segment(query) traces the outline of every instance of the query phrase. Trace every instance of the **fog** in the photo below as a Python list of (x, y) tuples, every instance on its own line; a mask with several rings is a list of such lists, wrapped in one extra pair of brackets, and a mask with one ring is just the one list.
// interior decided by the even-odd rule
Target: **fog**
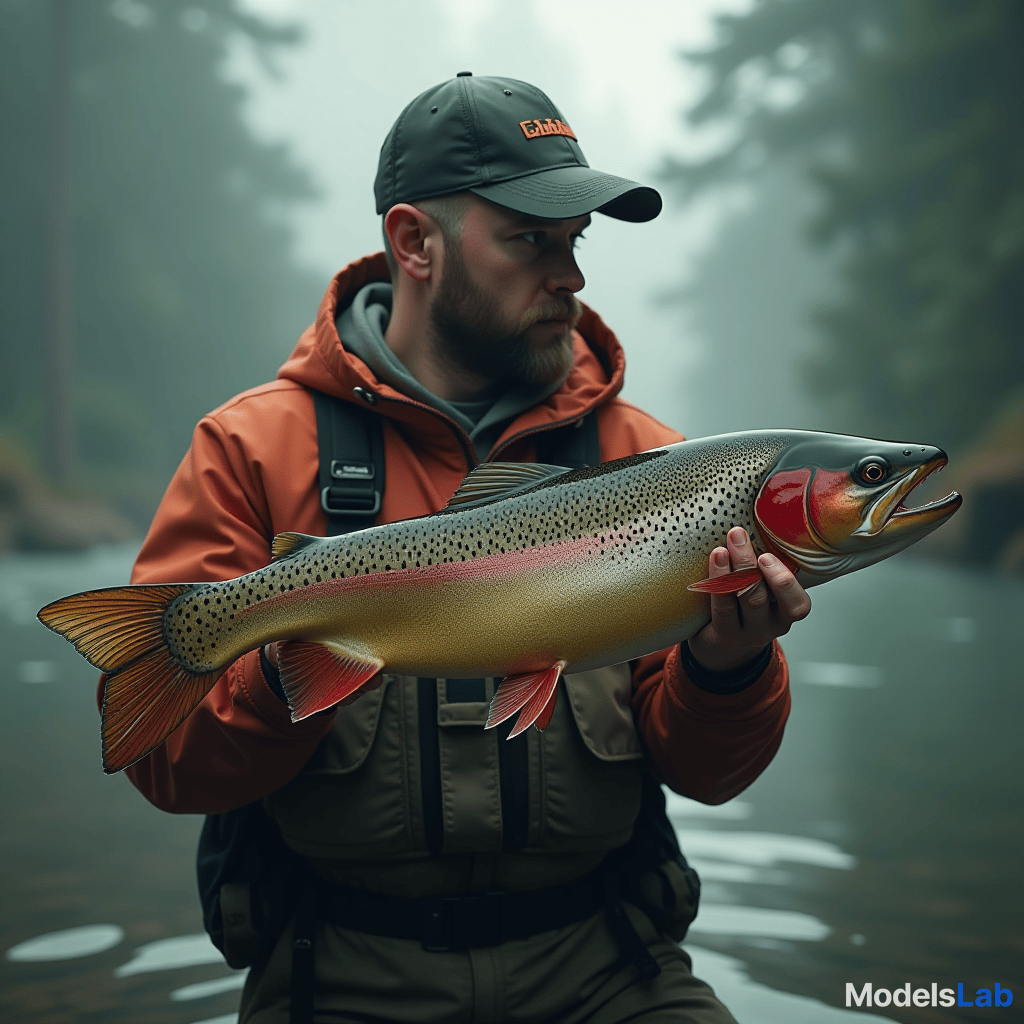
[[(763, 0), (0, 0), (0, 184), (0, 660), (8, 667), (0, 747), (0, 871), (6, 878), (0, 1018), (13, 1021), (230, 1024), (245, 975), (229, 972), (201, 929), (193, 869), (198, 819), (159, 812), (125, 782), (100, 774), (95, 670), (35, 619), (39, 607), (71, 592), (124, 583), (147, 525), (199, 417), (238, 392), (271, 379), (311, 320), (332, 274), (381, 245), (372, 189), (380, 145), (399, 112), (417, 93), (462, 71), (524, 79), (544, 90), (564, 114), (592, 167), (660, 188), (666, 209), (647, 225), (596, 217), (578, 254), (587, 283), (581, 295), (617, 333), (627, 354), (625, 397), (690, 437), (752, 427), (812, 427), (943, 444), (952, 457), (941, 483), (964, 492), (964, 507), (935, 541), (813, 592), (814, 612), (786, 637), (794, 708), (779, 755), (748, 792), (717, 808), (670, 796), (669, 813), (705, 884), (701, 913), (687, 941), (696, 967), (745, 1024), (936, 1020), (930, 1008), (870, 1013), (842, 1007), (845, 984), (1020, 986), (1020, 659), (1016, 641), (1024, 606), (1024, 364), (1024, 195), (1019, 156), (1024, 5), (970, 0), (903, 0), (899, 3)], [(984, 1007), (955, 1019), (988, 1020)]]
[[(758, 225), (729, 249), (746, 255), (740, 266), (715, 267), (712, 281), (701, 270), (716, 259), (715, 242), (739, 214), (745, 222), (757, 213), (752, 189), (736, 186), (685, 206), (658, 179), (667, 154), (696, 157), (720, 141), (720, 132), (692, 130), (682, 117), (705, 86), (704, 75), (680, 59), (679, 52), (705, 48), (713, 42), (715, 15), (747, 9), (746, 2), (614, 2), (444, 2), (372, 4), (249, 0), (248, 9), (268, 18), (302, 26), (304, 40), (265, 67), (244, 38), (236, 38), (223, 72), (248, 90), (245, 119), (260, 139), (285, 144), (314, 175), (321, 199), (285, 213), (295, 232), (294, 256), (326, 279), (349, 260), (380, 247), (380, 224), (373, 208), (372, 184), (383, 137), (404, 106), (418, 93), (462, 70), (523, 79), (546, 91), (572, 126), (591, 166), (661, 188), (667, 202), (663, 214), (653, 222), (635, 226), (598, 215), (581, 246), (580, 264), (588, 282), (581, 296), (616, 332), (628, 353), (624, 396), (690, 437), (748, 427), (821, 425), (821, 416), (805, 398), (794, 356), (808, 343), (802, 305), (822, 276), (798, 245), (800, 196), (787, 196), (783, 214)], [(700, 322), (704, 295), (708, 303), (726, 303), (731, 323)], [(668, 298), (688, 282), (700, 288), (700, 297)], [(785, 267), (786, 284), (776, 288), (780, 267)]]
[(415, 94), (462, 71), (522, 78), (547, 91), (572, 126), (592, 167), (659, 187), (667, 203), (657, 220), (636, 226), (597, 215), (578, 256), (587, 281), (581, 296), (616, 332), (628, 354), (624, 396), (690, 437), (748, 428), (807, 427), (939, 444), (951, 453), (955, 478), (995, 537), (981, 545), (976, 522), (942, 532), (947, 554), (1011, 568), (1024, 566), (1017, 437), (1024, 428), (1024, 351), (1017, 294), (1023, 254), (1011, 127), (1021, 86), (1011, 45), (1018, 8), (954, 3), (955, 31), (934, 0), (876, 6), (741, 0), (562, 0), (558, 2), (259, 0), (82, 3), (5, 0), (0, 48), (5, 146), (0, 171), (7, 193), (0, 279), (0, 478), (13, 510), (0, 518), (0, 548), (71, 547), (138, 534), (146, 525), (199, 417), (236, 393), (272, 378), (309, 322), (333, 273), (381, 245), (371, 189), (381, 143), (393, 121)]

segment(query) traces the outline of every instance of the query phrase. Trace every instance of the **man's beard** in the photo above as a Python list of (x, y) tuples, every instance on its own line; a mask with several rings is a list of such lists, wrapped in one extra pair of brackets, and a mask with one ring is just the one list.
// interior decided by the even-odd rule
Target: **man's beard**
[[(583, 312), (579, 302), (572, 293), (528, 311), (514, 327), (502, 318), (498, 301), (478, 287), (471, 279), (462, 257), (458, 240), (446, 240), (444, 266), (437, 294), (431, 304), (430, 315), (434, 343), (441, 359), (461, 369), (505, 385), (543, 385), (563, 380), (571, 367), (573, 355), (572, 331)], [(531, 343), (527, 335), (531, 326), (541, 320), (569, 318), (564, 332), (540, 344)]]

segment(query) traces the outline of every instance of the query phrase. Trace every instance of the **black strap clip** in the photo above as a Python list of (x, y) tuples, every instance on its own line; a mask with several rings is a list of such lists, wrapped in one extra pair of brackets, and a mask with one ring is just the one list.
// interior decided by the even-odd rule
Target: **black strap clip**
[(327, 535), (335, 536), (372, 526), (381, 508), (386, 472), (382, 420), (378, 414), (335, 396), (311, 389), (315, 411), (319, 454), (318, 485), (321, 506), (327, 517)]
[(375, 467), (373, 463), (342, 460), (332, 460), (330, 464), (330, 478), (341, 482), (321, 488), (321, 506), (328, 515), (343, 516), (374, 516), (381, 508), (381, 489), (375, 485)]
[(491, 893), (486, 895), (427, 899), (423, 901), (421, 944), (426, 951), (447, 951), (496, 946), (502, 944), (502, 905), (504, 893)]

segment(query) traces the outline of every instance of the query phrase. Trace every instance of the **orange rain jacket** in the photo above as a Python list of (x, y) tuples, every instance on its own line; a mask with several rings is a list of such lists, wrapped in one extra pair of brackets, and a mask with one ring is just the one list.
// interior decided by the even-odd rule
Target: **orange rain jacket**
[[(315, 322), (303, 335), (275, 381), (240, 394), (202, 419), (158, 510), (133, 570), (132, 583), (221, 581), (243, 575), (269, 563), (272, 537), (285, 529), (323, 536), (327, 524), (318, 497), (318, 449), (311, 387), (358, 403), (373, 395), (375, 411), (383, 417), (387, 482), (378, 524), (439, 511), (476, 461), (472, 444), (460, 426), (441, 413), (381, 383), (361, 360), (343, 348), (334, 325), (337, 314), (366, 282), (389, 279), (382, 253), (351, 263), (334, 278), (323, 299)], [(331, 713), (292, 724), (286, 706), (267, 686), (255, 651), (232, 664), (193, 714), (156, 750), (127, 770), (128, 777), (154, 805), (171, 812), (214, 813), (240, 806), (280, 789), (300, 770), (335, 721)], [(777, 643), (767, 669), (754, 684), (737, 695), (721, 696), (702, 691), (683, 674), (678, 646), (641, 659), (634, 673), (633, 710), (652, 774), (676, 791), (706, 803), (722, 803), (747, 787), (768, 765), (779, 747), (790, 704), (787, 667)], [(512, 420), (489, 453), (488, 460), (535, 461), (535, 434), (571, 422), (596, 408), (602, 461), (613, 460), (683, 438), (617, 396), (623, 384), (624, 356), (616, 337), (594, 312), (585, 307), (575, 338), (574, 367), (561, 389)]]

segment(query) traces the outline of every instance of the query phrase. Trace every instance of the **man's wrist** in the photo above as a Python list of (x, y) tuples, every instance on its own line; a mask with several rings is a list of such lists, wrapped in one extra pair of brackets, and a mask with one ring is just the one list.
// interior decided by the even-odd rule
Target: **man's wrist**
[(711, 671), (703, 666), (694, 658), (687, 641), (683, 641), (680, 646), (680, 664), (687, 676), (699, 689), (718, 695), (731, 695), (739, 693), (753, 685), (762, 675), (770, 663), (773, 647), (770, 643), (748, 662), (735, 668), (724, 671)]

